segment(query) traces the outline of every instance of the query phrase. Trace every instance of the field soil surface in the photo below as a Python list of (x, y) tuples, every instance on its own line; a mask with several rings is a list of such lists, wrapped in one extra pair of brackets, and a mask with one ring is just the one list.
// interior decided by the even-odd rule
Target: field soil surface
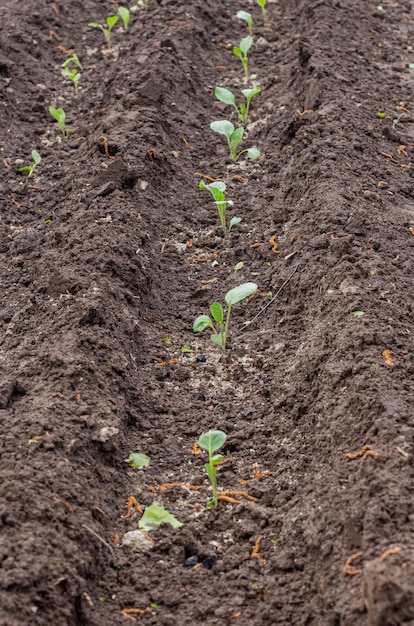
[[(414, 332), (413, 328), (414, 202), (414, 20), (410, 0), (269, 0), (267, 20), (253, 0), (155, 0), (131, 15), (128, 31), (115, 24), (108, 47), (102, 31), (89, 25), (117, 12), (117, 3), (106, 0), (3, 0), (0, 10), (0, 282), (1, 286), (0, 465), (0, 626), (118, 626), (134, 622), (148, 626), (235, 625), (393, 626), (414, 624)], [(258, 83), (262, 92), (254, 97), (241, 148), (258, 147), (260, 159), (230, 162), (225, 138), (209, 129), (211, 121), (229, 119), (237, 126), (237, 115), (213, 96), (216, 85), (239, 92)], [(226, 351), (211, 343), (208, 330), (194, 335), (192, 322), (236, 285), (254, 281), (258, 292), (234, 306)], [(212, 495), (204, 467), (207, 455), (193, 444), (209, 429), (223, 430), (228, 438), (222, 450), (225, 463), (218, 467), (219, 506), (205, 507)], [(227, 183), (228, 214), (243, 219), (224, 238), (213, 197), (197, 185), (214, 179)], [(247, 35), (247, 25), (234, 16), (239, 9), (250, 11), (254, 19), (249, 82), (231, 48)], [(183, 526), (159, 525), (136, 543), (142, 512), (153, 503), (167, 509)], [(82, 64), (79, 94), (61, 72), (61, 65), (75, 50)], [(69, 136), (63, 136), (48, 107), (64, 108)], [(150, 466), (137, 470), (127, 460), (136, 451), (149, 456)], [(31, 177), (17, 169), (30, 163), (33, 149), (42, 159)]]

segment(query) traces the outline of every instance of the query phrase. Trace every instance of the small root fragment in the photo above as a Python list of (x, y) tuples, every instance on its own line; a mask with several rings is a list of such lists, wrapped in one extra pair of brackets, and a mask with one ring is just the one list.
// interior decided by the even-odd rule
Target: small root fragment
[(105, 153), (108, 159), (114, 160), (115, 158), (114, 156), (110, 155), (109, 150), (108, 144), (108, 140), (106, 136), (103, 135), (99, 138), (103, 140)]
[(260, 558), (259, 555), (261, 544), (264, 537), (265, 536), (259, 535), (257, 539), (256, 540), (255, 544), (250, 556), (251, 556), (252, 559), (256, 559)]
[(382, 355), (384, 358), (386, 366), (393, 367), (394, 364), (392, 356), (394, 354), (392, 350), (386, 349), (382, 351)]
[(131, 608), (126, 608), (121, 610), (121, 614), (128, 619), (134, 622), (137, 622), (137, 619), (132, 615), (141, 615), (146, 613), (146, 612), (151, 610), (151, 607), (146, 607), (145, 609)]
[(242, 501), (236, 499), (229, 496), (225, 494), (218, 494), (218, 500), (224, 501), (229, 503), (237, 505), (242, 504)]
[(380, 560), (382, 562), (386, 560), (389, 556), (399, 553), (401, 551), (401, 547), (397, 546), (395, 547), (387, 550), (381, 555)]
[(189, 143), (187, 139), (186, 139), (183, 135), (182, 140), (186, 147), (190, 150), (196, 150), (196, 149), (193, 145)]
[(376, 459), (378, 458), (378, 453), (373, 451), (370, 445), (364, 445), (362, 449), (355, 453), (347, 453), (346, 456), (348, 459), (353, 460), (360, 457), (371, 456)]
[(137, 501), (133, 496), (130, 496), (127, 501), (127, 511), (125, 515), (121, 517), (116, 520), (116, 524), (127, 519), (132, 516), (132, 510), (134, 507), (138, 513), (143, 514), (143, 511), (141, 507)]
[(204, 486), (191, 485), (191, 484), (175, 482), (173, 483), (167, 483), (160, 486), (159, 489), (160, 492), (166, 491), (173, 488), (179, 487), (188, 489), (194, 491), (198, 491), (204, 489)]
[(356, 553), (348, 558), (343, 569), (343, 574), (345, 575), (354, 576), (359, 574), (362, 573), (362, 569), (358, 568), (352, 568), (351, 566), (354, 561), (362, 557), (363, 555), (363, 551)]
[(269, 243), (271, 244), (273, 253), (278, 254), (280, 253), (277, 241), (277, 235), (275, 234), (269, 239)]

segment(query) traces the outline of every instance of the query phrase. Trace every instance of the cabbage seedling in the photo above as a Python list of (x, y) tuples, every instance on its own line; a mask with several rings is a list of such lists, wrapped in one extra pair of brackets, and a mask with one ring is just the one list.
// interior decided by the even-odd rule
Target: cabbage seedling
[(81, 78), (81, 75), (76, 68), (72, 68), (64, 67), (61, 72), (62, 76), (70, 80), (74, 87), (76, 95), (81, 88), (78, 84)]
[(257, 4), (261, 7), (263, 19), (266, 20), (267, 18), (267, 10), (266, 6), (267, 4), (267, 0), (257, 0)]
[(121, 18), (123, 23), (123, 27), (125, 31), (128, 30), (128, 27), (130, 19), (130, 10), (126, 7), (120, 6), (118, 9), (118, 14)]
[(236, 101), (234, 94), (229, 90), (225, 88), (219, 87), (215, 87), (215, 97), (220, 101), (226, 104), (233, 106), (237, 113), (239, 121), (243, 124), (247, 123), (250, 105), (252, 98), (256, 95), (261, 91), (259, 86), (254, 86), (253, 88), (247, 89), (242, 90), (242, 94), (246, 97), (246, 104), (241, 103), (238, 107)]
[(107, 43), (110, 44), (111, 31), (119, 19), (119, 15), (114, 15), (106, 17), (106, 26), (96, 22), (87, 24), (91, 27), (101, 29), (104, 34)]
[(249, 63), (248, 52), (253, 44), (253, 36), (249, 35), (239, 41), (241, 42), (238, 47), (233, 47), (233, 54), (241, 60), (245, 74), (246, 80), (250, 79), (249, 78)]
[(66, 113), (62, 108), (56, 109), (50, 105), (49, 112), (51, 115), (57, 122), (62, 133), (64, 137), (68, 137), (73, 131), (71, 129), (67, 129), (65, 125), (66, 117)]
[(230, 316), (233, 305), (250, 296), (256, 292), (258, 288), (257, 284), (249, 282), (240, 285), (228, 291), (224, 298), (227, 305), (227, 315), (225, 320), (222, 304), (218, 302), (214, 302), (210, 307), (210, 311), (214, 321), (214, 323), (208, 315), (202, 315), (196, 318), (193, 324), (193, 332), (197, 333), (202, 331), (206, 328), (210, 328), (213, 332), (211, 336), (211, 341), (225, 351), (227, 340)]
[(228, 436), (223, 431), (217, 430), (211, 430), (200, 436), (198, 443), (199, 447), (207, 451), (209, 460), (204, 466), (211, 484), (213, 492), (213, 498), (206, 506), (217, 506), (218, 502), (217, 479), (216, 467), (215, 466), (223, 460), (223, 456), (219, 454), (213, 454), (223, 446)]
[(218, 210), (218, 211), (222, 228), (225, 236), (229, 230), (230, 231), (233, 226), (241, 222), (241, 217), (233, 217), (230, 221), (229, 226), (227, 229), (226, 213), (227, 205), (232, 206), (234, 201), (226, 200), (224, 193), (227, 187), (225, 183), (221, 181), (218, 181), (208, 184), (201, 180), (199, 184), (199, 188), (208, 190), (212, 195)]
[(242, 20), (246, 22), (248, 27), (250, 36), (253, 36), (253, 20), (251, 14), (245, 11), (241, 10), (239, 10), (236, 15), (236, 18)]
[(235, 128), (231, 122), (227, 120), (221, 120), (219, 121), (215, 121), (210, 124), (210, 128), (214, 131), (225, 136), (227, 139), (229, 150), (229, 156), (232, 161), (236, 162), (243, 153), (247, 153), (248, 158), (253, 161), (260, 157), (261, 155), (260, 151), (255, 147), (247, 149), (237, 152), (237, 149), (244, 137), (244, 128)]
[(32, 150), (31, 155), (33, 160), (33, 164), (31, 165), (25, 166), (18, 168), (18, 172), (21, 173), (28, 172), (28, 177), (32, 176), (37, 166), (41, 161), (41, 156), (36, 150)]
[[(79, 83), (81, 76), (80, 72), (78, 71), (83, 69), (78, 56), (76, 53), (73, 53), (71, 57), (70, 57), (63, 63), (61, 67), (63, 68), (61, 72), (63, 77), (67, 78), (71, 81), (77, 94), (80, 88), (78, 83)], [(76, 67), (72, 68), (69, 66), (73, 63)]]

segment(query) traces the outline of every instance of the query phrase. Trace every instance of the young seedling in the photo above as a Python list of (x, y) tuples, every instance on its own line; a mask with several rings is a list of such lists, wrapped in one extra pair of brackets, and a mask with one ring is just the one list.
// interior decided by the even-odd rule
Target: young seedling
[(239, 121), (243, 124), (247, 123), (249, 112), (250, 105), (252, 98), (256, 95), (261, 91), (259, 86), (254, 86), (253, 88), (247, 89), (242, 90), (242, 94), (246, 97), (246, 104), (241, 103), (238, 107), (236, 101), (234, 94), (229, 90), (225, 88), (219, 87), (215, 87), (215, 97), (220, 101), (226, 104), (233, 106), (237, 113)]
[(104, 34), (107, 44), (110, 45), (111, 31), (119, 19), (119, 15), (114, 15), (106, 17), (106, 26), (96, 22), (87, 24), (91, 27), (101, 29)]
[(120, 6), (118, 9), (118, 14), (121, 18), (123, 23), (123, 27), (126, 32), (127, 32), (130, 19), (130, 10), (126, 7)]
[(253, 20), (251, 14), (245, 11), (241, 10), (239, 10), (236, 15), (236, 18), (245, 21), (248, 27), (250, 36), (253, 36)]
[(210, 507), (217, 506), (218, 502), (217, 480), (216, 465), (223, 460), (223, 456), (219, 454), (213, 454), (223, 446), (228, 436), (223, 431), (217, 430), (211, 430), (200, 436), (198, 443), (199, 447), (207, 451), (208, 455), (208, 462), (204, 466), (211, 484), (213, 493), (213, 499), (206, 505)]
[(266, 9), (267, 4), (267, 0), (257, 0), (257, 4), (261, 7), (263, 19), (266, 20), (267, 18), (267, 7)]
[(241, 217), (233, 217), (230, 221), (228, 229), (227, 224), (226, 215), (227, 205), (232, 206), (234, 201), (226, 200), (225, 195), (226, 185), (223, 181), (219, 181), (208, 184), (201, 180), (199, 184), (199, 188), (208, 190), (212, 195), (218, 210), (218, 211), (222, 228), (225, 236), (230, 231), (233, 226), (241, 222)]
[(49, 112), (51, 115), (57, 122), (62, 133), (64, 137), (68, 137), (73, 132), (71, 129), (67, 129), (65, 125), (66, 117), (66, 113), (62, 108), (56, 109), (50, 105)]
[(253, 161), (259, 158), (261, 155), (260, 151), (255, 147), (247, 149), (237, 152), (237, 149), (244, 137), (244, 128), (235, 128), (231, 122), (227, 120), (221, 120), (219, 121), (215, 121), (210, 124), (210, 128), (214, 131), (225, 136), (227, 140), (229, 149), (229, 156), (232, 161), (235, 162), (239, 159), (242, 154), (247, 153), (248, 158)]
[(225, 319), (222, 305), (218, 302), (214, 302), (210, 307), (210, 311), (214, 321), (207, 315), (202, 315), (196, 318), (193, 324), (193, 333), (201, 332), (206, 328), (210, 328), (213, 332), (210, 339), (213, 343), (225, 351), (226, 347), (231, 310), (233, 306), (237, 303), (255, 293), (258, 288), (257, 284), (250, 282), (240, 285), (228, 291), (224, 298), (227, 305), (227, 315)]
[(28, 172), (28, 177), (32, 176), (37, 166), (41, 161), (41, 156), (36, 150), (32, 150), (31, 155), (33, 160), (33, 164), (31, 165), (25, 166), (18, 168), (18, 172), (21, 173)]
[[(78, 56), (75, 52), (62, 64), (62, 76), (70, 80), (74, 87), (76, 95), (80, 88), (79, 83), (81, 76), (80, 72), (78, 70), (82, 71), (83, 69)], [(75, 67), (70, 67), (71, 63), (75, 65)]]
[(246, 81), (249, 80), (249, 63), (248, 52), (253, 44), (253, 38), (250, 34), (240, 40), (239, 46), (233, 47), (233, 54), (241, 60), (245, 74)]

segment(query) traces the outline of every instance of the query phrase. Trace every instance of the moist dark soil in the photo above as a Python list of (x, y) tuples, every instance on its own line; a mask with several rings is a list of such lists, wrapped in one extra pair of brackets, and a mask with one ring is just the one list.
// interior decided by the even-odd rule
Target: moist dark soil
[[(410, 0), (289, 0), (269, 1), (266, 21), (255, 1), (151, 0), (132, 15), (128, 31), (114, 26), (109, 47), (101, 31), (88, 26), (116, 12), (118, 4), (104, 0), (4, 0), (0, 9), (0, 140), (1, 364), (0, 391), (1, 445), (0, 626), (114, 626), (136, 621), (144, 625), (185, 626), (192, 624), (389, 626), (414, 624), (414, 425), (413, 402), (414, 121), (413, 16)], [(237, 94), (255, 82), (262, 90), (253, 100), (242, 148), (256, 146), (263, 155), (256, 161), (229, 161), (225, 138), (209, 130), (212, 120), (237, 118), (230, 107), (216, 101), (214, 87), (226, 87)], [(234, 306), (226, 351), (212, 344), (208, 332), (193, 334), (193, 320), (238, 284), (252, 281), (258, 284), (258, 293)], [(193, 445), (210, 428), (225, 431), (224, 464), (218, 467), (218, 486), (229, 498), (207, 508), (211, 493), (204, 465), (207, 456)], [(200, 180), (223, 180), (234, 206), (227, 210), (243, 220), (224, 238), (212, 196), (197, 188)], [(164, 523), (150, 532), (140, 546), (131, 547), (126, 533), (137, 530), (143, 509), (156, 502), (183, 523), (179, 529)], [(247, 26), (234, 16), (239, 9), (251, 11), (254, 21), (249, 83), (231, 47), (247, 34)], [(83, 65), (78, 95), (60, 68), (74, 50)], [(71, 134), (65, 138), (47, 108), (64, 108)], [(17, 169), (29, 163), (34, 148), (43, 158), (31, 178)], [(134, 451), (150, 457), (150, 467), (136, 470), (127, 460)]]

